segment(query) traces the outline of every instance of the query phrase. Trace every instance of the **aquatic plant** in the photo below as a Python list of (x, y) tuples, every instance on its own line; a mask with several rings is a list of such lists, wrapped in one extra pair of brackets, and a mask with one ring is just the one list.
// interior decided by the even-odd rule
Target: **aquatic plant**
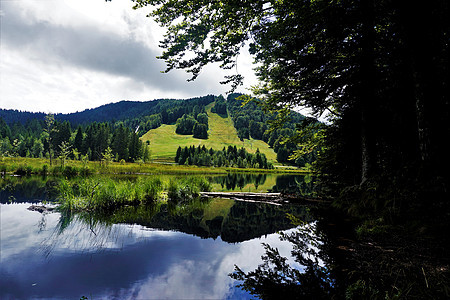
[(152, 177), (140, 177), (135, 180), (116, 180), (109, 178), (83, 178), (76, 180), (61, 179), (58, 184), (58, 197), (61, 211), (110, 211), (128, 205), (148, 205), (165, 199), (166, 193), (169, 197), (169, 200), (178, 202), (181, 201), (188, 201), (198, 196), (200, 191), (209, 191), (211, 188), (210, 184), (204, 177), (180, 177), (170, 181), (167, 186), (159, 177), (150, 176)]
[(203, 177), (189, 176), (191, 177), (182, 177), (171, 180), (168, 187), (167, 191), (169, 200), (175, 202), (185, 201), (189, 201), (199, 196), (199, 193), (205, 191), (211, 191), (211, 183)]

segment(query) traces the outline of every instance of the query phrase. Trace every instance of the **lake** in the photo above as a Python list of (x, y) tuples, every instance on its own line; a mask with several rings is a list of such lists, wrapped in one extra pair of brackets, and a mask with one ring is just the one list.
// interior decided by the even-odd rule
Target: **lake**
[[(226, 199), (198, 200), (191, 204), (173, 208), (166, 204), (155, 207), (124, 207), (108, 215), (95, 215), (84, 213), (65, 215), (55, 211), (42, 213), (28, 210), (31, 204), (51, 200), (49, 179), (35, 178), (4, 178), (1, 183), (1, 240), (0, 299), (79, 299), (83, 297), (93, 299), (248, 299), (252, 296), (236, 286), (239, 282), (232, 279), (229, 275), (237, 264), (244, 272), (252, 271), (261, 264), (261, 257), (264, 253), (263, 242), (279, 249), (280, 254), (287, 257), (292, 267), (299, 270), (304, 268), (291, 257), (292, 244), (279, 238), (278, 231), (289, 232), (297, 230), (286, 217), (287, 212), (298, 216), (308, 224), (315, 224), (306, 208), (298, 205), (277, 206), (268, 204), (243, 202)], [(297, 176), (257, 175), (247, 176), (217, 176), (209, 178), (217, 190), (259, 190), (263, 185), (268, 190), (289, 189), (304, 184), (304, 178)]]

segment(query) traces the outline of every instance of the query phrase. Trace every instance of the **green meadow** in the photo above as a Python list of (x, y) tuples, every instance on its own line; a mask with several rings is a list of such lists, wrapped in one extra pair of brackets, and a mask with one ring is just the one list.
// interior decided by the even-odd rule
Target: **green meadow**
[(269, 161), (273, 163), (277, 163), (276, 158), (276, 153), (270, 148), (268, 144), (261, 140), (247, 139), (240, 141), (237, 135), (237, 132), (230, 117), (223, 117), (215, 113), (211, 113), (211, 109), (215, 103), (211, 103), (206, 108), (209, 120), (208, 140), (193, 138), (193, 135), (180, 135), (175, 133), (176, 125), (163, 125), (144, 134), (141, 139), (145, 142), (150, 141), (151, 158), (155, 161), (160, 161), (173, 162), (178, 146), (182, 147), (194, 145), (195, 147), (204, 145), (207, 149), (212, 148), (216, 150), (220, 150), (229, 146), (244, 147), (249, 153), (255, 153), (257, 149), (266, 156)]

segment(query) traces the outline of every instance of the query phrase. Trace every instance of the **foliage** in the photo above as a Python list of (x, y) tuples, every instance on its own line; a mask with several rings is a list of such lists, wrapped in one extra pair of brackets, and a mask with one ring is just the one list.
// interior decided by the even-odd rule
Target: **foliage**
[(109, 147), (108, 146), (102, 154), (102, 161), (107, 168), (109, 164), (113, 159), (112, 150), (110, 147)]
[(44, 131), (46, 134), (46, 140), (48, 144), (48, 153), (50, 160), (50, 166), (52, 165), (52, 161), (53, 143), (53, 136), (56, 131), (57, 133), (57, 128), (55, 128), (54, 123), (55, 125), (54, 115), (50, 114), (49, 114), (44, 117), (45, 122), (45, 126)]
[(194, 125), (196, 125), (196, 121), (194, 117), (193, 116), (184, 114), (182, 117), (177, 120), (176, 133), (179, 134), (187, 135), (191, 135), (193, 132)]
[[(204, 106), (215, 100), (213, 95), (182, 100), (165, 99), (143, 102), (122, 101), (118, 103), (108, 104), (97, 108), (71, 114), (44, 115), (40, 113), (31, 113), (0, 109), (0, 156), (41, 157), (45, 155), (50, 159), (60, 156), (61, 150), (60, 146), (64, 143), (74, 150), (67, 158), (78, 159), (82, 156), (87, 156), (89, 160), (100, 161), (105, 150), (110, 147), (115, 159), (129, 161), (148, 160), (149, 156), (139, 139), (142, 134), (163, 124), (172, 124), (185, 113), (200, 118), (199, 123), (208, 124), (207, 117), (204, 113)], [(199, 127), (198, 133), (203, 139), (205, 135), (203, 127)]]
[(201, 177), (182, 177), (174, 180), (170, 180), (167, 190), (169, 200), (176, 203), (183, 202), (188, 202), (199, 196), (199, 192), (206, 192), (211, 190), (211, 184), (205, 178)]
[(94, 180), (90, 178), (87, 178), (76, 181), (69, 181), (64, 179), (59, 181), (57, 186), (58, 192), (58, 197), (60, 204), (59, 209), (66, 212), (75, 211), (109, 211), (125, 205), (146, 204), (160, 199), (163, 188), (161, 180), (158, 178), (146, 179), (148, 180), (140, 179), (133, 181), (124, 180), (122, 181), (116, 181), (105, 178)]
[(61, 167), (64, 168), (66, 161), (68, 158), (70, 153), (72, 153), (70, 150), (70, 146), (67, 142), (63, 141), (59, 146), (60, 150), (60, 155), (57, 157), (60, 159), (61, 163)]
[(207, 139), (208, 137), (208, 115), (204, 112), (206, 108), (202, 107), (200, 110), (202, 112), (196, 113), (199, 111), (198, 107), (196, 106), (193, 111), (193, 113), (188, 115), (184, 114), (182, 117), (177, 120), (176, 124), (176, 128), (175, 133), (185, 135), (190, 135), (192, 134), (194, 138)]
[(208, 137), (208, 129), (207, 125), (199, 123), (196, 123), (193, 128), (193, 136), (194, 138), (207, 139)]

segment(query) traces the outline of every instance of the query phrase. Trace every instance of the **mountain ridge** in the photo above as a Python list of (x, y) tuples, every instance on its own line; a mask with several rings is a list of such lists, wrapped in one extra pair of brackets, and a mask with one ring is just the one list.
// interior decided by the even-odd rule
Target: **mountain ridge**
[[(131, 118), (135, 118), (153, 114), (160, 111), (156, 111), (157, 106), (164, 106), (168, 102), (176, 102), (178, 105), (184, 102), (188, 103), (211, 95), (203, 96), (182, 99), (166, 98), (156, 99), (145, 101), (121, 100), (117, 102), (113, 102), (101, 105), (97, 107), (71, 113), (58, 113), (54, 114), (56, 120), (61, 121), (68, 121), (75, 125), (84, 124), (94, 122), (106, 122), (119, 121)], [(32, 119), (38, 119), (43, 120), (47, 114), (43, 112), (36, 112), (24, 111), (16, 109), (4, 109), (0, 108), (0, 117), (8, 124), (12, 124), (16, 122), (23, 124)]]

